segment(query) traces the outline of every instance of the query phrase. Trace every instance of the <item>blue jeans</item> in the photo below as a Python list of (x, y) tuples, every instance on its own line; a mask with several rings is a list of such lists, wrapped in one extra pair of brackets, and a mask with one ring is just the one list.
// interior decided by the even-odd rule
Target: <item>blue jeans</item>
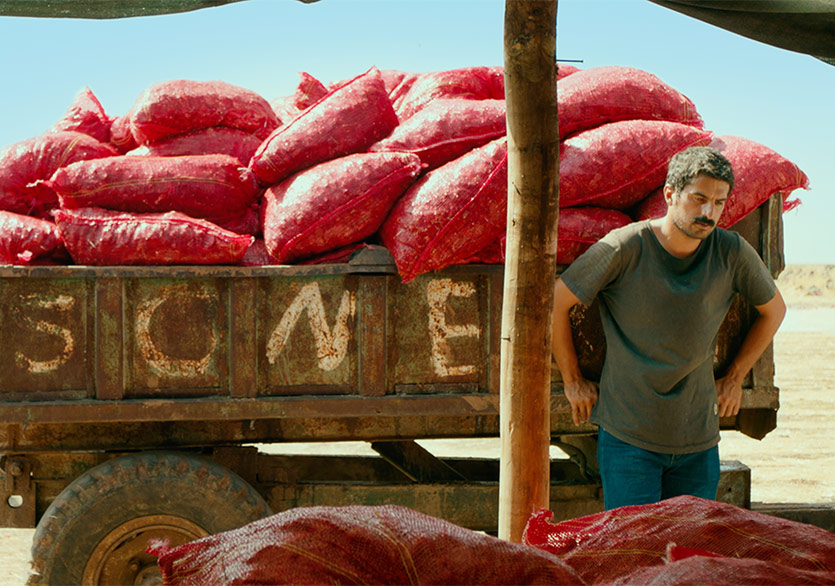
[(600, 427), (597, 446), (598, 462), (603, 484), (604, 504), (606, 510), (628, 505), (638, 505), (654, 503), (664, 499), (682, 495), (691, 495), (712, 500), (716, 498), (720, 474), (720, 464), (718, 446), (693, 454), (665, 454), (642, 449), (621, 441)]

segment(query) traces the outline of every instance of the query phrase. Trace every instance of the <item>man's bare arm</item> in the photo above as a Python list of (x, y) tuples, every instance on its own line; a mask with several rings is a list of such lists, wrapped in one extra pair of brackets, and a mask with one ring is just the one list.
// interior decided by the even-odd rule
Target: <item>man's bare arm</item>
[(766, 349), (776, 333), (786, 313), (786, 305), (780, 293), (777, 289), (775, 295), (769, 302), (759, 306), (755, 306), (759, 314), (745, 337), (741, 346), (724, 376), (716, 381), (719, 411), (719, 417), (734, 416), (739, 412), (742, 394), (742, 382), (745, 375), (754, 365), (758, 359)]
[(555, 283), (554, 298), (554, 305), (552, 329), (552, 352), (563, 379), (565, 395), (571, 405), (573, 422), (577, 425), (587, 422), (598, 397), (598, 389), (596, 384), (584, 378), (580, 370), (571, 330), (569, 313), (572, 307), (581, 302), (559, 278)]

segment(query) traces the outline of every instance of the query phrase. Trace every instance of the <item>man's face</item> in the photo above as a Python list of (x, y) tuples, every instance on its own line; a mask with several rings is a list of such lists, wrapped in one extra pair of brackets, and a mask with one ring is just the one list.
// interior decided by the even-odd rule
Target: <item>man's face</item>
[(670, 186), (664, 186), (664, 192), (668, 207), (668, 212), (675, 227), (686, 236), (694, 239), (703, 240), (713, 231), (720, 217), (730, 190), (730, 186), (727, 182), (704, 175), (698, 175), (693, 181), (685, 186), (679, 194), (675, 194)]

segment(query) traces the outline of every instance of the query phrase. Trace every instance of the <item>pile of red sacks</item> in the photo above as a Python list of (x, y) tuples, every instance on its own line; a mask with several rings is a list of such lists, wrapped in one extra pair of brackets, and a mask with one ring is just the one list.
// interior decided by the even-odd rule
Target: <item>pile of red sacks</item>
[[(383, 72), (373, 67), (359, 76), (327, 86), (304, 72), (294, 94), (269, 102), (255, 92), (222, 82), (170, 81), (149, 86), (124, 116), (110, 117), (88, 87), (78, 94), (62, 119), (45, 133), (0, 150), (0, 240), (0, 262), (9, 264), (64, 263), (95, 265), (170, 264), (279, 264), (335, 261), (364, 243), (380, 243), (391, 251), (403, 281), (454, 264), (503, 262), (506, 220), (507, 156), (503, 70), (499, 67), (473, 67), (430, 73)], [(789, 208), (798, 201), (787, 201), (792, 190), (808, 187), (808, 179), (793, 163), (763, 145), (738, 137), (714, 137), (689, 99), (650, 73), (629, 67), (601, 67), (584, 70), (561, 65), (558, 84), (560, 144), (560, 214), (557, 263), (566, 264), (613, 228), (664, 214), (666, 206), (660, 191), (670, 156), (690, 146), (711, 144), (724, 152), (735, 166), (736, 187), (719, 225), (730, 227), (778, 191)]]
[(209, 584), (531, 584), (668, 586), (709, 584), (717, 586), (758, 585), (835, 585), (835, 536), (824, 529), (694, 497), (684, 496), (649, 505), (626, 507), (552, 524), (549, 510), (530, 517), (521, 544), (506, 542), (400, 506), (301, 507), (281, 512), (244, 526), (172, 548), (163, 543), (153, 543), (147, 551), (157, 556), (165, 585), (182, 586)]

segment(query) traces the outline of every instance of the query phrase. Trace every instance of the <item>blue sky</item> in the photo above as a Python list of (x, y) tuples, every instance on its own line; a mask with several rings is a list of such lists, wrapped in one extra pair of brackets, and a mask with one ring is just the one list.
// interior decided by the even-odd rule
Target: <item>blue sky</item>
[[(302, 70), (325, 82), (353, 77), (369, 68), (433, 71), (476, 65), (502, 65), (504, 0), (324, 0), (310, 5), (292, 0), (251, 0), (184, 14), (102, 21), (0, 17), (0, 147), (37, 135), (61, 117), (78, 89), (89, 85), (110, 115), (123, 114), (147, 85), (168, 79), (221, 80), (257, 91), (268, 99), (292, 93)], [(559, 0), (556, 55), (583, 68), (607, 65), (633, 66), (649, 71), (691, 98), (710, 130), (758, 141), (795, 162), (810, 178), (811, 190), (796, 192), (804, 203), (784, 217), (787, 263), (835, 264), (835, 149), (831, 146), (835, 137), (835, 68), (813, 58), (749, 40), (643, 0)]]

